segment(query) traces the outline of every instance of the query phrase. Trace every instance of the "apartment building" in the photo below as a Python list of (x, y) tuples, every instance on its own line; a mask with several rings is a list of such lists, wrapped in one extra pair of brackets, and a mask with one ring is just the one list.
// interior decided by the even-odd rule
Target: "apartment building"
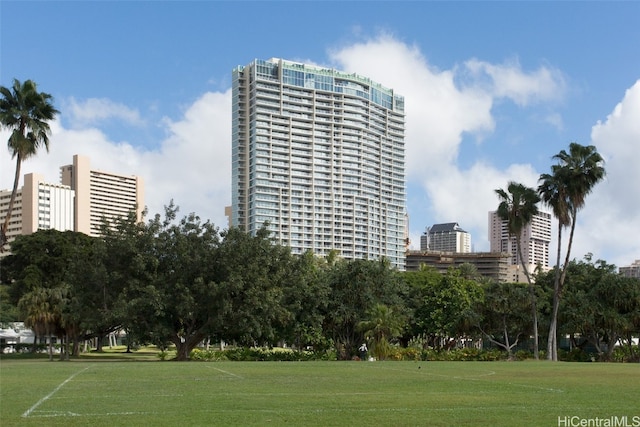
[(118, 217), (123, 217), (128, 215), (130, 211), (135, 209), (138, 219), (141, 219), (144, 208), (144, 190), (142, 177), (132, 175), (123, 175), (111, 172), (107, 172), (91, 168), (89, 157), (74, 155), (72, 164), (61, 167), (61, 183), (68, 186), (75, 192), (75, 203), (74, 230), (93, 236), (99, 236), (102, 219), (112, 220)]
[(257, 60), (233, 70), (232, 105), (232, 196), (231, 223), (252, 234), (267, 223), (276, 243), (290, 247), (293, 253), (313, 252), (321, 257), (335, 249), (344, 259), (371, 259), (386, 258), (400, 270), (404, 270), (407, 235), (404, 127), (404, 97), (366, 77), (311, 65), (273, 58), (268, 60)]
[[(41, 174), (33, 173), (24, 175), (23, 187), (19, 188), (14, 203), (7, 233), (9, 243), (19, 235), (27, 235), (40, 230), (53, 229), (61, 231), (77, 231), (93, 236), (99, 236), (102, 217), (111, 220), (119, 216), (126, 216), (134, 208), (140, 221), (144, 207), (144, 195), (143, 182), (140, 177), (123, 175), (91, 169), (89, 158), (75, 154), (73, 164), (61, 167), (61, 183), (48, 183)], [(12, 190), (1, 190), (0, 195), (0, 217), (3, 222), (6, 217)], [(7, 250), (3, 255), (9, 254)]]
[(622, 276), (632, 278), (640, 278), (640, 260), (635, 260), (631, 265), (627, 266), (619, 267), (619, 272)]
[(436, 224), (427, 228), (421, 237), (420, 242), (420, 251), (441, 251), (459, 253), (467, 253), (471, 252), (471, 235), (460, 227), (458, 223), (453, 222), (449, 223)]
[[(54, 229), (62, 231), (73, 230), (74, 208), (75, 193), (70, 187), (65, 185), (45, 182), (44, 176), (34, 173), (24, 175), (23, 187), (19, 188), (15, 199), (7, 232), (7, 237), (9, 242), (13, 241), (17, 235), (27, 235), (39, 230)], [(12, 190), (1, 190), (0, 195), (0, 218), (4, 221), (8, 212), (8, 208)]]
[[(549, 270), (549, 245), (551, 241), (551, 213), (541, 211), (532, 218), (530, 224), (522, 230), (521, 238), (522, 255), (529, 274), (533, 274), (538, 266), (544, 271)], [(489, 229), (490, 251), (510, 254), (509, 263), (511, 267), (511, 277), (514, 282), (526, 282), (526, 276), (522, 268), (517, 252), (516, 237), (509, 236), (507, 222), (500, 219), (496, 211), (491, 211), (489, 215)]]

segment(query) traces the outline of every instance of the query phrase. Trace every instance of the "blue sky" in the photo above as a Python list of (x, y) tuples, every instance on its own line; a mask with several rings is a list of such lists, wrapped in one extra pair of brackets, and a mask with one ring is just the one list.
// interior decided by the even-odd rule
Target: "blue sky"
[[(30, 2), (0, 1), (0, 85), (10, 86), (13, 78), (35, 80), (41, 90), (52, 94), (61, 115), (52, 126), (51, 149), (24, 164), (22, 173), (37, 172), (57, 182), (59, 166), (70, 163), (73, 154), (88, 155), (96, 169), (143, 176), (146, 186), (146, 204), (153, 215), (173, 199), (184, 215), (192, 211), (225, 228), (224, 206), (230, 204), (230, 86), (233, 67), (272, 57), (315, 63), (365, 75), (405, 96), (408, 194), (411, 239), (416, 247), (425, 228), (439, 222), (457, 222), (471, 233), (474, 250), (488, 250), (487, 213), (499, 203), (493, 190), (515, 180), (535, 187), (539, 174), (550, 171), (551, 157), (573, 141), (595, 145), (607, 161), (607, 180), (597, 186), (580, 215), (573, 256), (580, 258), (588, 252), (613, 264), (627, 265), (640, 257), (640, 171), (640, 2), (596, 2), (258, 1), (209, 1), (187, 2), (156, 1)], [(0, 188), (11, 188), (14, 166), (6, 149), (0, 151)]]

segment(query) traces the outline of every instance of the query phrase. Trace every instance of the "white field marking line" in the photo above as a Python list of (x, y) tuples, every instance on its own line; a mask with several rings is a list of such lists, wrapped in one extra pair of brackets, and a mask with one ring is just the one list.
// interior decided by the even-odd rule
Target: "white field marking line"
[(205, 366), (205, 367), (216, 370), (225, 374), (231, 376), (241, 379), (245, 379), (243, 377), (230, 372), (224, 370), (219, 368), (209, 366)]
[(31, 418), (43, 418), (66, 417), (84, 417), (107, 416), (114, 416), (137, 415), (144, 415), (157, 414), (157, 412), (141, 412), (135, 411), (119, 412), (97, 413), (89, 413), (83, 414), (75, 413), (70, 411), (62, 412), (51, 411), (46, 413), (39, 413), (30, 417)]
[(68, 378), (60, 384), (50, 393), (42, 398), (35, 404), (30, 408), (22, 414), (22, 417), (27, 417), (39, 406), (51, 397), (67, 383), (75, 377), (81, 373), (87, 370), (93, 366), (89, 366), (75, 373)]
[[(452, 379), (472, 381), (480, 381), (485, 377), (491, 376), (497, 373), (494, 371), (488, 371), (484, 374), (473, 375), (467, 376), (455, 376), (440, 374), (433, 373), (424, 371), (419, 371), (420, 375), (425, 375)], [(509, 385), (525, 388), (528, 388), (546, 391), (556, 393), (564, 393), (564, 389), (558, 389), (538, 386), (532, 385), (521, 384), (510, 382), (505, 383)], [(401, 369), (382, 367), (377, 367), (377, 369), (385, 369), (394, 371), (407, 372), (413, 372), (405, 369)]]

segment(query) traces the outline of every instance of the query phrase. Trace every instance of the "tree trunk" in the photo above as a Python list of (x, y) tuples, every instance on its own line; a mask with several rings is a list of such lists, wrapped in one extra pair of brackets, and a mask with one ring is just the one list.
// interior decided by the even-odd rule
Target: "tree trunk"
[(5, 219), (0, 229), (0, 253), (4, 252), (4, 247), (8, 241), (7, 233), (13, 207), (17, 193), (20, 176), (22, 158), (19, 152), (16, 156), (16, 169), (15, 171), (13, 187)]
[(557, 292), (556, 292), (554, 283), (554, 300), (557, 294), (557, 307), (555, 307), (555, 300), (554, 303), (554, 309), (556, 312), (555, 316), (556, 316), (555, 334), (556, 344), (554, 347), (554, 361), (557, 361), (557, 351), (558, 347), (557, 340), (557, 313), (562, 295), (562, 293), (566, 276), (566, 272), (569, 264), (571, 250), (573, 239), (576, 223), (576, 219), (577, 211), (572, 208), (571, 213), (572, 221), (565, 260), (564, 264), (562, 268), (558, 284)]
[(537, 305), (535, 291), (533, 283), (527, 267), (522, 256), (521, 241), (520, 236), (516, 234), (516, 244), (518, 253), (517, 256), (519, 258), (521, 266), (522, 266), (529, 286), (531, 298), (532, 321), (533, 325), (534, 345), (534, 356), (535, 360), (539, 360), (538, 328)]
[(176, 356), (175, 360), (180, 361), (185, 361), (190, 360), (190, 352), (205, 338), (205, 334), (199, 333), (195, 333), (187, 338), (175, 336), (172, 340), (176, 347)]
[(552, 312), (550, 322), (549, 333), (547, 345), (547, 360), (553, 361), (557, 361), (558, 340), (557, 333), (557, 322), (559, 309), (560, 295), (560, 268), (561, 252), (562, 230), (562, 224), (558, 220), (558, 241), (556, 265), (554, 281), (553, 301)]

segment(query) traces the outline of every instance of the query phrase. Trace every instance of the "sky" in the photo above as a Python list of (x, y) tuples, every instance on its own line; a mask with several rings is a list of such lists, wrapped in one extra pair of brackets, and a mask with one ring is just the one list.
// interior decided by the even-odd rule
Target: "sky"
[[(183, 216), (193, 212), (223, 229), (228, 226), (223, 207), (231, 204), (231, 71), (256, 59), (283, 58), (365, 75), (405, 97), (406, 129), (407, 202), (411, 247), (419, 250), (420, 235), (432, 224), (456, 222), (471, 234), (473, 251), (488, 251), (488, 213), (500, 203), (494, 191), (514, 181), (536, 188), (540, 174), (550, 172), (553, 156), (574, 142), (595, 146), (605, 160), (606, 178), (593, 189), (579, 215), (571, 258), (582, 259), (586, 254), (622, 267), (640, 258), (640, 1), (555, 1), (471, 2), (409, 1), (1, 1), (0, 6), (0, 85), (10, 87), (14, 79), (36, 81), (39, 90), (51, 94), (60, 113), (51, 124), (50, 148), (23, 163), (21, 175), (33, 172), (43, 174), (48, 182), (59, 182), (59, 167), (72, 163), (74, 153), (90, 157), (92, 169), (141, 176), (145, 182), (145, 203), (152, 217), (173, 201)], [(15, 165), (8, 149), (0, 149), (0, 189), (12, 188)], [(556, 231), (554, 227), (550, 265), (555, 265)], [(1, 130), (0, 140), (7, 141), (9, 132)]]

